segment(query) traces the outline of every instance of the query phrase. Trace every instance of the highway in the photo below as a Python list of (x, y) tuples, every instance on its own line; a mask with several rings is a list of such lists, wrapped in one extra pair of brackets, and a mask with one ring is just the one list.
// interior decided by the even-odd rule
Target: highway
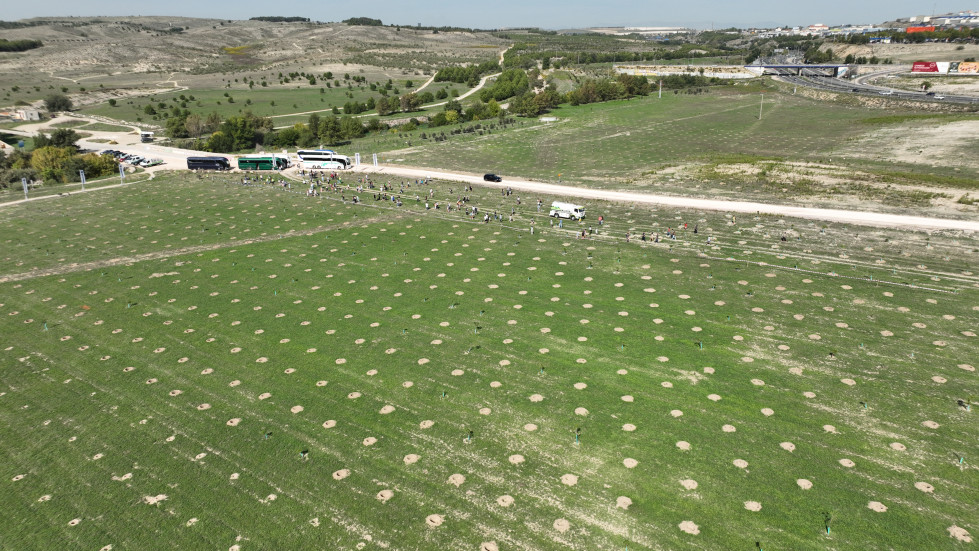
[(833, 77), (810, 75), (785, 75), (777, 77), (781, 82), (839, 93), (845, 93), (868, 96), (878, 96), (883, 98), (952, 104), (979, 104), (979, 97), (963, 95), (952, 95), (937, 93), (930, 95), (923, 91), (913, 91), (868, 84), (867, 82), (879, 78), (886, 78), (890, 75), (907, 71), (903, 69), (891, 69), (857, 77), (852, 80), (845, 80)]

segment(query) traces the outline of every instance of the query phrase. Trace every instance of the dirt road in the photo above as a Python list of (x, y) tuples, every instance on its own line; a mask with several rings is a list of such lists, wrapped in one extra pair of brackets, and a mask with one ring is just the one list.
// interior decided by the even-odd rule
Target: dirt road
[(587, 199), (625, 202), (737, 213), (756, 213), (868, 226), (912, 229), (917, 230), (957, 230), (971, 232), (979, 231), (979, 221), (944, 219), (870, 212), (854, 211), (737, 201), (714, 200), (584, 188), (507, 178), (501, 183), (486, 183), (480, 174), (452, 173), (426, 169), (384, 165), (376, 167), (362, 163), (354, 171), (406, 177), (414, 179), (435, 178), (496, 187), (510, 187), (520, 192)]

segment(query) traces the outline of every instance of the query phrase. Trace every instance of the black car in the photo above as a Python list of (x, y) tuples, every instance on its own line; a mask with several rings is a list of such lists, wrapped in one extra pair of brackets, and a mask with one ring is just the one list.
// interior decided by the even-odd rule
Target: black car
[(484, 181), (493, 182), (502, 182), (502, 178), (500, 176), (490, 173), (484, 175)]

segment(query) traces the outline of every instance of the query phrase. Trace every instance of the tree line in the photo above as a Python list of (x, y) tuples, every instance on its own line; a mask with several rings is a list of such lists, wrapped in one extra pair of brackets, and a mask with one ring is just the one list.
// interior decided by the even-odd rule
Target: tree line
[(26, 151), (22, 149), (8, 150), (0, 150), (0, 188), (20, 187), (22, 178), (32, 181), (40, 179), (47, 183), (57, 183), (76, 182), (80, 180), (79, 170), (83, 170), (87, 178), (96, 178), (114, 174), (118, 169), (117, 161), (109, 156), (103, 156), (92, 153), (80, 154), (76, 143), (80, 136), (72, 129), (57, 129), (49, 135), (39, 134), (33, 136), (33, 149)]
[(305, 17), (299, 17), (267, 16), (251, 17), (250, 20), (258, 21), (273, 22), (310, 22), (310, 19)]
[(39, 40), (31, 40), (27, 39), (10, 41), (10, 40), (0, 38), (0, 52), (19, 52), (42, 47), (43, 43)]

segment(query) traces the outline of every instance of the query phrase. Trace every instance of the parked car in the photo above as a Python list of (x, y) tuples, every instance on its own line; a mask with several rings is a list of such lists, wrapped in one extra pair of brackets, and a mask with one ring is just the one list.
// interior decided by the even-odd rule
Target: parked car
[(493, 182), (502, 182), (502, 178), (495, 174), (489, 173), (484, 175), (484, 181)]

